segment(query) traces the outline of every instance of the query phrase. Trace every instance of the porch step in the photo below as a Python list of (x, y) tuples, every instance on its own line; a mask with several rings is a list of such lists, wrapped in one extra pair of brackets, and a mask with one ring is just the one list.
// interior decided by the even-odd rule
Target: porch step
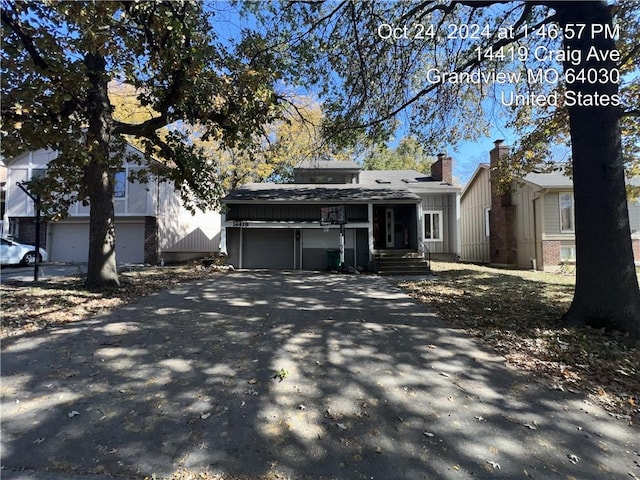
[(387, 250), (377, 252), (378, 266), (378, 275), (427, 275), (431, 273), (430, 267), (423, 257), (419, 252), (412, 250)]

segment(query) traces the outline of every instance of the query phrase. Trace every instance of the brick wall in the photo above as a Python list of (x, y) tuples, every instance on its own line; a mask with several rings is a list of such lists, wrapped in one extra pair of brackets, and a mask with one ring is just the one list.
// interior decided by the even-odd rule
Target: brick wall
[(149, 264), (155, 264), (158, 262), (157, 253), (157, 221), (156, 217), (145, 216), (144, 235), (144, 263)]
[(632, 239), (633, 256), (636, 263), (640, 263), (640, 239)]
[(509, 150), (508, 146), (502, 145), (502, 140), (498, 140), (490, 153), (491, 167), (490, 166), (491, 189), (491, 209), (489, 214), (490, 232), (490, 262), (494, 264), (505, 265), (513, 265), (517, 264), (517, 244), (515, 228), (515, 219), (516, 209), (511, 203), (511, 191), (499, 192), (496, 187), (498, 183), (497, 178), (499, 175), (499, 165), (501, 157), (507, 154)]
[(443, 182), (451, 184), (453, 183), (452, 166), (453, 161), (451, 157), (448, 157), (443, 154), (438, 154), (438, 160), (431, 165), (431, 177), (435, 180), (439, 180)]
[[(14, 238), (15, 241), (26, 244), (35, 245), (36, 241), (36, 226), (34, 217), (24, 217), (15, 219), (18, 221), (18, 236)], [(41, 220), (40, 227), (40, 248), (46, 249), (47, 229), (47, 222)]]
[(561, 259), (560, 255), (561, 243), (560, 241), (544, 240), (546, 241), (542, 241), (542, 264), (538, 267), (543, 269), (546, 267), (555, 267), (560, 265)]

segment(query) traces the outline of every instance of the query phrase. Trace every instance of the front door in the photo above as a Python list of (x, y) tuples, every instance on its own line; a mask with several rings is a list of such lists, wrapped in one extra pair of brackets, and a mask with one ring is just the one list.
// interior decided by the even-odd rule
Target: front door
[(393, 208), (386, 208), (385, 215), (385, 242), (386, 248), (394, 248), (394, 212)]

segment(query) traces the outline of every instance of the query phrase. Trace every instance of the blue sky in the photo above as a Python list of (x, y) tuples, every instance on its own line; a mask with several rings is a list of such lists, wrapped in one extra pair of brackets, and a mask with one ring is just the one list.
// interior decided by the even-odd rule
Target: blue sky
[[(493, 142), (497, 139), (504, 139), (506, 144), (512, 144), (515, 139), (514, 134), (500, 125), (495, 125), (488, 137), (470, 141), (460, 142), (456, 147), (450, 146), (445, 153), (453, 157), (453, 174), (455, 179), (463, 185), (467, 182), (480, 162), (489, 162), (489, 151), (494, 147)], [(214, 27), (221, 40), (227, 39), (231, 42), (239, 37), (242, 27), (256, 29), (256, 24), (251, 18), (241, 17), (237, 6), (234, 6), (223, 0), (209, 0), (208, 4), (215, 13), (213, 20)], [(389, 142), (391, 146), (395, 145), (404, 135), (401, 128), (393, 141)], [(313, 92), (306, 92), (309, 96), (314, 97)], [(433, 151), (434, 155), (441, 152)]]

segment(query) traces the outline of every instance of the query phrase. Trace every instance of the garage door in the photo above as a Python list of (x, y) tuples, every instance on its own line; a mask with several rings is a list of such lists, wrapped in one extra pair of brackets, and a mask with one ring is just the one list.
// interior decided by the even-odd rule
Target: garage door
[(294, 269), (294, 234), (293, 230), (283, 229), (245, 229), (243, 232), (243, 259), (242, 264), (243, 268), (291, 269)]
[[(88, 263), (89, 224), (64, 223), (50, 223), (51, 233), (51, 244), (49, 248), (50, 260), (56, 262)], [(144, 263), (144, 224), (116, 224), (116, 259), (118, 263)]]

